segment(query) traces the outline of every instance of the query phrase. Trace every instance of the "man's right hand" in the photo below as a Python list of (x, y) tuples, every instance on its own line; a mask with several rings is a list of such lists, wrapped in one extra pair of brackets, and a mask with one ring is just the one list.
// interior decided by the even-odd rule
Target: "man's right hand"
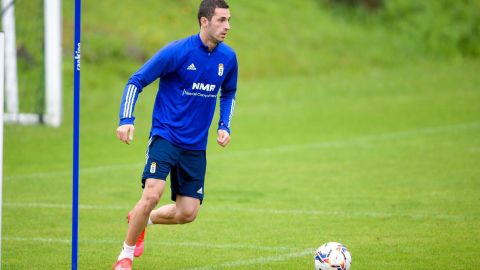
[(133, 139), (134, 129), (134, 125), (130, 124), (124, 124), (126, 125), (122, 125), (117, 128), (116, 133), (118, 139), (126, 143), (126, 144), (130, 144)]

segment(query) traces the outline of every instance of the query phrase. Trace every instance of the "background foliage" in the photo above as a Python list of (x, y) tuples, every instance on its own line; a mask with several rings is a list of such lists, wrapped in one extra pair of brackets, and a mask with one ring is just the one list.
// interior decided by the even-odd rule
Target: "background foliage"
[(330, 9), (343, 9), (338, 15), (349, 17), (354, 21), (368, 23), (372, 25), (382, 25), (385, 29), (404, 37), (410, 42), (415, 43), (416, 47), (423, 53), (441, 58), (459, 55), (476, 57), (480, 55), (480, 1), (474, 0), (451, 1), (447, 0), (428, 0), (424, 1), (404, 0), (333, 0), (329, 1), (318, 0)]

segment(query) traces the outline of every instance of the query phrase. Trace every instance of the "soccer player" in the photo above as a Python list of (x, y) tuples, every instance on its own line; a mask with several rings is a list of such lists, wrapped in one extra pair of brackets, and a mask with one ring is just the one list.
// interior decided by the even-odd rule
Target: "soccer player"
[[(123, 248), (113, 269), (131, 269), (134, 256), (139, 256), (143, 253), (145, 229), (147, 225), (158, 224), (185, 224), (195, 220), (205, 194), (204, 183), (206, 167), (206, 151), (208, 131), (212, 121), (218, 95), (220, 102), (220, 119), (218, 125), (217, 143), (224, 148), (230, 141), (230, 123), (234, 109), (238, 69), (235, 52), (228, 46), (223, 43), (230, 29), (230, 13), (228, 4), (222, 0), (202, 0), (198, 11), (199, 33), (166, 45), (148, 61), (129, 79), (124, 91), (120, 111), (120, 123), (116, 133), (118, 138), (127, 144), (132, 142), (134, 130), (134, 110), (137, 99), (143, 88), (160, 77), (160, 82), (153, 110), (151, 130), (147, 153), (147, 159), (142, 178), (143, 194), (128, 216), (128, 228)], [(170, 172), (172, 199), (175, 203), (162, 206), (154, 210), (164, 191), (166, 179)]]

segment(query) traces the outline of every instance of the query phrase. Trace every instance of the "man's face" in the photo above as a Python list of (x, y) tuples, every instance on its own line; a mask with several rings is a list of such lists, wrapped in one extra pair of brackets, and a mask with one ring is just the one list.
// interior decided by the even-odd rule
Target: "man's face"
[(208, 36), (213, 40), (218, 43), (223, 42), (230, 28), (230, 23), (229, 25), (230, 17), (230, 13), (229, 9), (220, 8), (216, 8), (213, 16), (211, 20), (206, 22), (206, 28)]

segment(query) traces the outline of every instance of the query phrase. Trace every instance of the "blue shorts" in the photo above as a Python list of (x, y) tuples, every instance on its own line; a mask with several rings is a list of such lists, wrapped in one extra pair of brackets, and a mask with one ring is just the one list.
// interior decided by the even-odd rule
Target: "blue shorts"
[(186, 197), (198, 198), (202, 203), (204, 195), (204, 182), (206, 170), (206, 150), (187, 150), (179, 147), (158, 136), (155, 136), (150, 139), (147, 154), (147, 159), (142, 178), (142, 188), (144, 188), (146, 179), (150, 178), (162, 180), (166, 180), (169, 173), (171, 173), (170, 178), (171, 182), (172, 200), (175, 201), (177, 195), (188, 196)]

